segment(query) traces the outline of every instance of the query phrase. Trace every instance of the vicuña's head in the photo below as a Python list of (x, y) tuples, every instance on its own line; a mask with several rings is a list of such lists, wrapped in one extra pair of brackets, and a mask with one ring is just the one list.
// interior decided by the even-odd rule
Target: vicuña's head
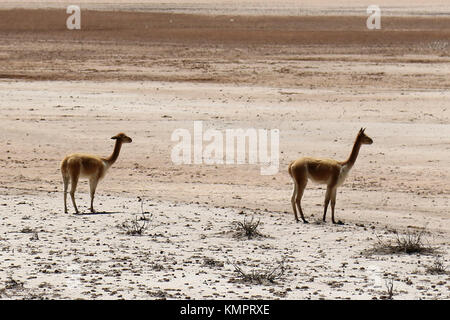
[(132, 141), (132, 139), (125, 134), (123, 133), (118, 133), (118, 134), (110, 138), (113, 139), (117, 140), (123, 143), (131, 143)]
[(358, 138), (362, 145), (363, 144), (369, 144), (369, 145), (373, 143), (373, 141), (370, 137), (365, 134), (365, 128), (361, 128), (358, 134)]

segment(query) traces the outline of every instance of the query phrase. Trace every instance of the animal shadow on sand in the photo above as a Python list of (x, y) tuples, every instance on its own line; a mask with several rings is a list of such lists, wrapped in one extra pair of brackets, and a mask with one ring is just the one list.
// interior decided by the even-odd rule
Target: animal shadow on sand
[(73, 214), (82, 216), (87, 215), (106, 215), (119, 214), (123, 212), (113, 211), (99, 211), (93, 212), (87, 211), (89, 212), (81, 212), (77, 214)]

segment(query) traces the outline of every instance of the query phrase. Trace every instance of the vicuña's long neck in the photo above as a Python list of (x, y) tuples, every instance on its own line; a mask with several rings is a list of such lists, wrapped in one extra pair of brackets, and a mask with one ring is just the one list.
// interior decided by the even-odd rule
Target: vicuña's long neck
[(119, 155), (121, 149), (122, 143), (120, 140), (116, 140), (115, 146), (113, 152), (109, 157), (105, 159), (108, 165), (110, 166), (115, 163)]
[(349, 157), (344, 163), (344, 164), (349, 166), (351, 168), (354, 164), (358, 156), (359, 152), (361, 146), (360, 139), (357, 137), (353, 146), (351, 153)]

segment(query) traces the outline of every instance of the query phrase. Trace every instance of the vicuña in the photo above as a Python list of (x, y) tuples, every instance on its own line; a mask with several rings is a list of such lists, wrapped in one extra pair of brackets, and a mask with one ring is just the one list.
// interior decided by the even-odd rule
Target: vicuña
[(71, 183), (71, 188), (70, 193), (73, 205), (76, 213), (79, 213), (74, 197), (78, 181), (80, 177), (85, 177), (89, 179), (91, 203), (90, 211), (94, 213), (95, 211), (93, 207), (94, 197), (97, 185), (100, 179), (104, 177), (108, 169), (114, 164), (118, 157), (123, 143), (131, 143), (132, 139), (122, 132), (110, 138), (116, 140), (115, 146), (112, 154), (106, 158), (99, 157), (94, 155), (82, 154), (77, 153), (66, 156), (61, 163), (61, 169), (64, 185), (64, 210), (67, 214), (67, 190), (70, 181)]
[(331, 199), (332, 219), (332, 224), (336, 223), (334, 216), (335, 210), (336, 196), (337, 188), (342, 185), (356, 160), (360, 149), (363, 144), (372, 144), (373, 140), (365, 134), (365, 128), (361, 128), (358, 133), (349, 158), (345, 161), (338, 161), (330, 159), (323, 159), (307, 157), (301, 158), (291, 162), (288, 168), (289, 173), (294, 182), (294, 187), (291, 202), (296, 221), (299, 222), (297, 211), (297, 207), (304, 223), (308, 223), (304, 216), (301, 206), (301, 200), (309, 178), (314, 182), (327, 185), (327, 189), (325, 197), (324, 208), (323, 221), (325, 221), (328, 206)]

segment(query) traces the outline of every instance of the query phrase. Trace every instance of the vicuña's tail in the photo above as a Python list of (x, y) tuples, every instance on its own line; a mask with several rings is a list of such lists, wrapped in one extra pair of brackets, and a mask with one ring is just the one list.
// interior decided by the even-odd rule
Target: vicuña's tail
[(289, 174), (293, 179), (292, 170), (291, 168), (292, 166), (295, 161), (296, 160), (293, 161), (289, 164), (288, 169)]
[(68, 175), (68, 161), (67, 156), (66, 158), (62, 160), (61, 164), (60, 168), (61, 166), (61, 172), (63, 177), (67, 177)]

